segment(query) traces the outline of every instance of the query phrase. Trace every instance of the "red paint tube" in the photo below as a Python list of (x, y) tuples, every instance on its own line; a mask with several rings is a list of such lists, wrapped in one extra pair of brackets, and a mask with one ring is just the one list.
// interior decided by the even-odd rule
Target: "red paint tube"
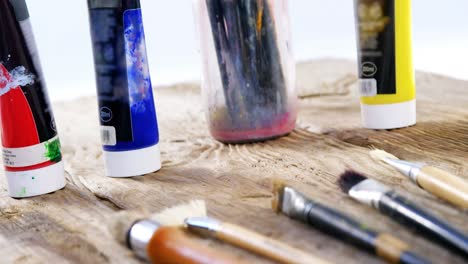
[(28, 197), (53, 192), (65, 186), (64, 172), (59, 140), (43, 77), (29, 18), (28, 12), (25, 0), (0, 0), (0, 117), (3, 161), (8, 184), (9, 194), (13, 197)]

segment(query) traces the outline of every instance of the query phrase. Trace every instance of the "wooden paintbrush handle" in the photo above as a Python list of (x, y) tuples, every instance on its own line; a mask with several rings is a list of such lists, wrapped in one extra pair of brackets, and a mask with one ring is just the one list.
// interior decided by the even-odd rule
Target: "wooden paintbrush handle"
[(426, 264), (431, 263), (409, 251), (409, 245), (397, 238), (389, 234), (382, 233), (377, 236), (375, 240), (376, 254), (386, 260), (390, 263), (397, 264)]
[(283, 263), (307, 263), (324, 264), (328, 262), (306, 253), (281, 242), (235, 225), (227, 223), (222, 223), (219, 230), (217, 232), (216, 237), (221, 240), (274, 260)]
[(465, 209), (468, 208), (468, 181), (444, 171), (434, 167), (426, 166), (421, 169), (421, 170), (417, 178), (417, 183), (424, 189), (440, 198)]
[(190, 236), (178, 227), (160, 227), (154, 234), (147, 248), (149, 258), (151, 262), (156, 264), (174, 264), (178, 263), (191, 264), (232, 264), (243, 263), (239, 258), (216, 251), (204, 245), (189, 237)]

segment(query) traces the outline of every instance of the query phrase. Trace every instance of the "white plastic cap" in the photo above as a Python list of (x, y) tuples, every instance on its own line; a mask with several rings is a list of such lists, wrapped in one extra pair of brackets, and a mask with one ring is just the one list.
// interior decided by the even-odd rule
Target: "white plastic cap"
[(114, 152), (108, 151), (104, 151), (104, 157), (105, 163), (106, 175), (110, 177), (128, 177), (139, 176), (158, 171), (161, 167), (160, 149), (158, 144), (147, 148), (129, 151), (118, 151)]
[(63, 188), (66, 184), (64, 172), (64, 167), (63, 160), (57, 163), (43, 168), (33, 170), (16, 172), (6, 171), (5, 172), (8, 184), (9, 196), (16, 198), (22, 198), (35, 196), (54, 192)]
[(391, 104), (373, 105), (361, 104), (361, 114), (363, 122), (363, 127), (371, 129), (393, 129), (411, 126), (416, 124), (416, 100), (407, 101), (407, 102)]

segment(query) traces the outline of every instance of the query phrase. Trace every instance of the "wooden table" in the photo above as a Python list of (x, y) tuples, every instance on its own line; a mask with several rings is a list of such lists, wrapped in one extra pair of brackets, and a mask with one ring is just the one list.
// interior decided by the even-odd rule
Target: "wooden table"
[[(360, 128), (360, 117), (354, 63), (340, 60), (322, 60), (300, 64), (298, 70), (298, 88), (301, 99), (301, 109), (296, 130), (289, 136), (263, 143), (243, 145), (224, 145), (212, 139), (209, 135), (202, 111), (198, 85), (178, 85), (168, 88), (158, 88), (156, 94), (157, 107), (160, 127), (163, 170), (153, 174), (129, 179), (113, 179), (104, 176), (97, 120), (97, 102), (95, 98), (85, 98), (55, 104), (55, 111), (66, 163), (67, 185), (65, 189), (45, 196), (18, 200), (7, 197), (5, 178), (1, 175), (0, 188), (0, 263), (138, 263), (129, 251), (115, 242), (107, 229), (108, 219), (119, 210), (142, 208), (155, 211), (194, 199), (206, 199), (210, 215), (246, 226), (337, 263), (380, 263), (378, 259), (284, 216), (277, 216), (270, 208), (270, 186), (272, 178), (285, 179), (315, 199), (346, 212), (375, 229), (390, 232), (409, 242), (417, 253), (424, 255), (436, 263), (463, 263), (465, 260), (422, 238), (417, 234), (345, 196), (336, 185), (338, 175), (348, 168), (359, 170), (385, 182), (408, 194), (417, 202), (468, 233), (468, 213), (454, 208), (426, 193), (390, 168), (373, 162), (368, 155), (368, 147), (373, 146), (384, 149), (404, 159), (425, 162), (435, 165), (466, 178), (468, 172), (468, 82), (425, 73), (417, 73), (418, 93), (418, 126), (390, 131), (374, 131)], [(211, 242), (210, 245), (230, 250), (248, 260), (269, 263), (264, 260), (232, 247)]]

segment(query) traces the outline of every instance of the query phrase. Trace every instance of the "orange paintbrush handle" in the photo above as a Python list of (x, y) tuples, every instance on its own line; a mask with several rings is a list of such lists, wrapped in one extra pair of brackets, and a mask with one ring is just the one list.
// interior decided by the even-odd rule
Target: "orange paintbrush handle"
[(206, 246), (189, 237), (188, 233), (177, 227), (160, 227), (154, 234), (147, 247), (148, 256), (152, 263), (163, 264), (174, 264), (178, 263), (191, 264), (232, 264), (243, 263), (239, 258), (217, 251)]

